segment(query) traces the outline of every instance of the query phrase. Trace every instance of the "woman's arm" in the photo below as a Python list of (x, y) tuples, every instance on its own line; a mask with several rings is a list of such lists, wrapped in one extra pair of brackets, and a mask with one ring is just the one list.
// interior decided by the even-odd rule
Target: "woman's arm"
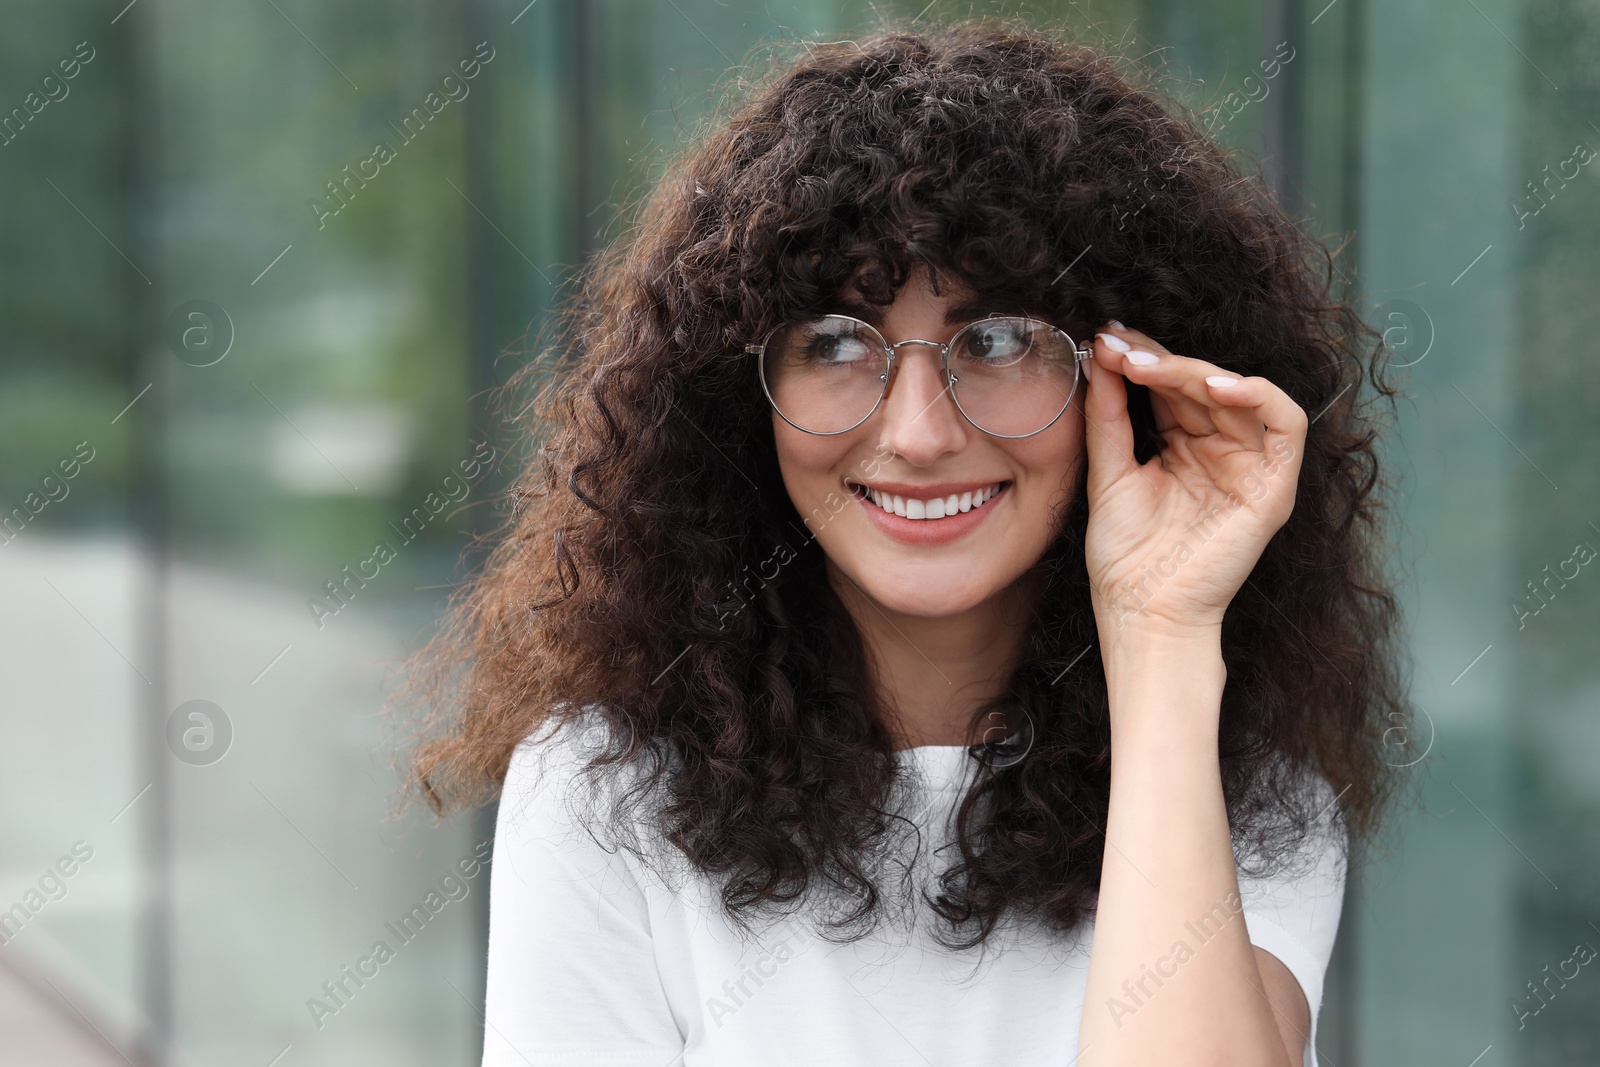
[[(1230, 376), (1211, 363), (1173, 354), (1140, 332), (1115, 324), (1097, 338), (1085, 403), (1089, 509), (1086, 560), (1108, 690), (1112, 768), (1103, 864), (1080, 1038), (1080, 1067), (1117, 1067), (1124, 1064), (1298, 1066), (1310, 1024), (1306, 997), (1281, 963), (1252, 947), (1246, 926), (1221, 779), (1218, 745), (1221, 700), (1226, 674), (1221, 652), (1221, 623), (1228, 605), (1292, 509), (1308, 419), (1296, 403), (1265, 378)], [(1142, 465), (1136, 462), (1126, 383), (1145, 385), (1165, 449)]]
[(1080, 1067), (1143, 1064), (1299, 1065), (1310, 1024), (1309, 1009), (1293, 975), (1271, 955), (1253, 947), (1248, 937), (1220, 780), (1217, 728), (1224, 673), (1219, 628), (1173, 633), (1128, 626), (1103, 643), (1112, 721), (1112, 776), (1102, 877), (1080, 1039)]

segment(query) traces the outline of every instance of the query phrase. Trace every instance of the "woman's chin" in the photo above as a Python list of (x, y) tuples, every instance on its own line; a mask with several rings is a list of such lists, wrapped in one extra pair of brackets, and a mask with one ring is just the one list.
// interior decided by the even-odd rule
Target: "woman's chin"
[(958, 615), (979, 605), (999, 591), (999, 586), (992, 589), (973, 584), (971, 572), (948, 574), (944, 567), (921, 573), (912, 572), (893, 579), (883, 570), (869, 571), (871, 578), (858, 581), (859, 587), (886, 611), (912, 617), (937, 618)]

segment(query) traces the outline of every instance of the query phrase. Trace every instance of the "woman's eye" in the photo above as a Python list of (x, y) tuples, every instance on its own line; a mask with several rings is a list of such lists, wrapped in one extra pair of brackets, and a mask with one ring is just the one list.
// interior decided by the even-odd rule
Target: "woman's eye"
[(1028, 337), (1020, 328), (1011, 324), (998, 324), (980, 329), (974, 332), (967, 345), (967, 355), (976, 359), (1002, 362), (1018, 358), (1026, 353), (1030, 346)]
[(808, 359), (823, 362), (840, 363), (861, 361), (869, 357), (870, 347), (859, 337), (852, 335), (820, 334), (812, 337), (805, 348)]

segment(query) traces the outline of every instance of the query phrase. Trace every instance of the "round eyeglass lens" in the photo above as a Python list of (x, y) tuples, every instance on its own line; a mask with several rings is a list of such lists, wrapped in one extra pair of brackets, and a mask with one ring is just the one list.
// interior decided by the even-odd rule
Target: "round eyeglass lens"
[(1018, 437), (1037, 432), (1052, 424), (1068, 407), (1079, 375), (1076, 345), (1066, 333), (1046, 323), (1023, 317), (992, 317), (969, 324), (951, 341), (950, 366), (955, 401), (970, 421), (984, 431), (999, 436)]
[(798, 427), (816, 433), (837, 433), (851, 428), (867, 418), (883, 395), (889, 356), (880, 338), (865, 324), (847, 316), (829, 315), (781, 327), (769, 338), (760, 363), (764, 386), (779, 414)]

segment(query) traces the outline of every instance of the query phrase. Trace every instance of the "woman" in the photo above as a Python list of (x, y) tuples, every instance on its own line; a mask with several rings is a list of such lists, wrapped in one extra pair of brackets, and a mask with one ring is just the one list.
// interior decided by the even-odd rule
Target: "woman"
[(484, 1064), (1315, 1064), (1316, 1017), (1343, 896), (1348, 843), (1367, 840), (1391, 788), (1380, 752), (1385, 713), (1405, 705), (1391, 652), (1398, 608), (1378, 570), (1375, 429), (1357, 405), (1364, 373), (1386, 398), (1359, 315), (1328, 296), (1327, 257), (1186, 116), (1092, 49), (990, 22), (808, 46), (671, 166), (630, 234), (591, 264), (570, 309), (570, 361), (538, 405), (540, 448), (489, 559), (425, 658), (443, 726), (418, 749), (413, 779), (439, 812), (483, 798), (502, 782), (492, 879)]

